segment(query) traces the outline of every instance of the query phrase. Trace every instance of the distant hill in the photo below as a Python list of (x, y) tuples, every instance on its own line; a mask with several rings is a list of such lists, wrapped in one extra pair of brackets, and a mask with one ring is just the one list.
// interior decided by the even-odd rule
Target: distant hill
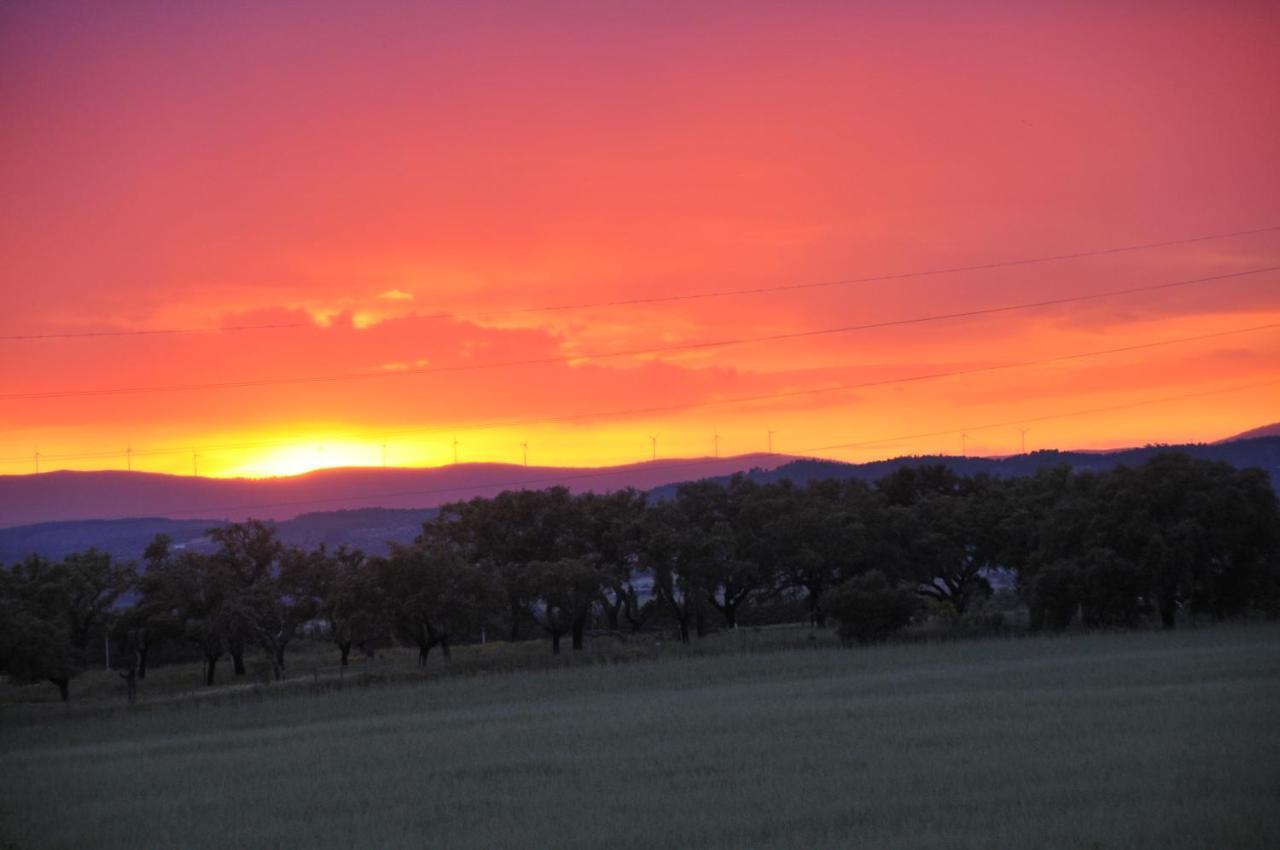
[[(137, 559), (157, 533), (167, 534), (179, 547), (198, 550), (212, 548), (204, 536), (207, 530), (226, 521), (209, 519), (181, 520), (153, 517), (127, 519), (50, 522), (0, 529), (0, 564), (14, 563), (32, 553), (38, 553), (50, 558), (60, 558), (70, 553), (94, 547), (125, 560)], [(435, 509), (401, 509), (365, 508), (305, 514), (276, 524), (285, 543), (312, 549), (322, 543), (331, 549), (343, 545), (374, 553), (384, 553), (390, 540), (408, 542), (419, 533), (422, 522), (435, 514)]]
[(381, 468), (344, 468), (321, 470), (297, 476), (261, 479), (221, 479), (122, 471), (60, 472), (0, 477), (0, 528), (25, 524), (71, 520), (165, 517), (173, 519), (207, 518), (235, 521), (251, 517), (284, 520), (307, 512), (371, 507), (420, 509), (475, 496), (489, 496), (503, 489), (542, 488), (562, 484), (576, 491), (617, 489), (629, 486), (645, 490), (674, 481), (757, 468), (771, 468), (792, 458), (780, 455), (756, 454), (725, 458), (667, 460), (596, 469), (529, 467), (500, 464), (467, 464), (425, 469)]
[[(1261, 437), (1210, 444), (1156, 445), (1106, 452), (1091, 452), (1049, 450), (1001, 458), (990, 458), (943, 456), (907, 456), (881, 461), (857, 464), (815, 459), (795, 460), (772, 469), (752, 471), (751, 478), (761, 482), (789, 479), (797, 483), (826, 478), (853, 478), (874, 481), (906, 466), (942, 464), (961, 474), (986, 473), (1000, 478), (1031, 474), (1040, 469), (1066, 465), (1078, 470), (1106, 470), (1121, 465), (1136, 465), (1163, 451), (1178, 451), (1199, 458), (1226, 462), (1239, 468), (1258, 467), (1268, 472), (1273, 489), (1280, 493), (1280, 437)], [(658, 499), (673, 496), (678, 483), (654, 488), (652, 495)]]
[(126, 560), (138, 559), (149, 541), (158, 533), (166, 533), (179, 545), (193, 544), (215, 522), (207, 520), (173, 520), (161, 518), (132, 518), (134, 519), (50, 522), (0, 529), (0, 563), (11, 564), (33, 553), (56, 559), (70, 553), (94, 547)]
[(1274, 423), (1272, 424), (1263, 426), (1249, 430), (1225, 439), (1219, 442), (1229, 442), (1252, 439), (1263, 437), (1273, 437), (1280, 436), (1280, 423)]
[[(646, 485), (646, 477), (636, 473), (637, 467), (602, 470), (595, 476), (558, 479), (576, 489), (607, 490), (629, 485), (648, 490), (656, 498), (669, 498), (682, 479), (723, 478), (740, 468), (759, 482), (788, 478), (799, 483), (822, 478), (857, 478), (873, 481), (901, 467), (941, 463), (963, 474), (985, 473), (1005, 477), (1029, 474), (1041, 468), (1068, 465), (1079, 470), (1106, 470), (1121, 464), (1136, 465), (1160, 451), (1178, 450), (1196, 457), (1227, 462), (1238, 467), (1260, 467), (1268, 472), (1274, 489), (1280, 490), (1280, 437), (1266, 437), (1211, 444), (1152, 446), (1108, 452), (1043, 451), (1004, 458), (968, 458), (948, 456), (912, 456), (861, 464), (812, 459), (792, 459), (774, 455), (643, 465), (659, 482)], [(483, 487), (472, 480), (467, 489), (442, 492), (440, 486), (426, 493), (401, 493), (394, 498), (435, 500), (423, 508), (372, 507), (307, 513), (281, 520), (278, 525), (284, 541), (309, 548), (324, 542), (329, 547), (345, 544), (373, 552), (385, 551), (387, 541), (409, 541), (417, 534), (422, 521), (435, 513), (432, 505), (470, 495), (491, 495), (518, 470), (528, 487), (550, 487), (552, 476), (521, 467), (486, 467), (493, 483)], [(154, 534), (164, 532), (182, 545), (198, 549), (208, 545), (202, 538), (207, 529), (229, 518), (211, 513), (204, 519), (154, 517), (61, 521), (0, 528), (0, 563), (11, 563), (35, 551), (53, 558), (94, 545), (124, 559), (137, 559)], [(124, 473), (79, 473), (91, 476), (116, 476)], [(457, 474), (469, 467), (450, 467)], [(326, 477), (317, 473), (303, 478)], [(368, 494), (349, 498), (374, 498)], [(575, 474), (595, 472), (576, 469)], [(344, 474), (361, 470), (338, 470)]]

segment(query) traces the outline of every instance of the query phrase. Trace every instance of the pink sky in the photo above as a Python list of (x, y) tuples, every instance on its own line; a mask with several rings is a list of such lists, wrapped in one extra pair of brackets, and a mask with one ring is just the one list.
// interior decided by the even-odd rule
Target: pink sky
[[(1044, 358), (1280, 322), (1280, 273), (1067, 307), (677, 355), (252, 389), (17, 400), (23, 393), (283, 378), (497, 362), (800, 331), (991, 306), (1280, 265), (1280, 232), (1058, 263), (808, 291), (624, 307), (441, 320), (425, 316), (799, 283), (985, 262), (1280, 225), (1280, 8), (1271, 3), (1018, 3), (725, 4), (28, 4), (0, 9), (0, 335), (301, 322), (305, 328), (182, 336), (0, 341), (0, 452), (15, 473), (31, 471), (19, 458), (172, 447), (141, 468), (189, 471), (189, 446), (270, 441), (272, 446), (209, 452), (208, 474), (271, 473), (333, 463), (370, 463), (391, 431), (395, 463), (444, 463), (456, 433), (474, 460), (515, 460), (526, 438), (541, 462), (594, 464), (643, 458), (655, 432), (670, 454), (706, 454), (717, 431), (725, 452), (761, 450), (771, 428), (782, 451), (1067, 412), (1280, 378), (1280, 334), (1274, 330), (982, 376), (744, 405), (698, 406), (719, 399)], [(1274, 391), (1258, 390), (1037, 423), (1033, 445), (1089, 446), (1215, 438), (1279, 418)], [(690, 410), (467, 432), (470, 424), (688, 402)], [(849, 458), (961, 448), (950, 437), (832, 455)], [(1014, 429), (974, 433), (970, 450), (1007, 453), (1019, 443)], [(65, 459), (67, 467), (120, 466), (123, 457)]]

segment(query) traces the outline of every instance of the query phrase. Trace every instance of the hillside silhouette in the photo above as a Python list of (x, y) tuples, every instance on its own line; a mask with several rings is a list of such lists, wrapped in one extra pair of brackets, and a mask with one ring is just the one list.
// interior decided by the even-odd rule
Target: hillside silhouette
[[(1162, 451), (1176, 450), (1200, 458), (1265, 469), (1275, 490), (1280, 491), (1280, 436), (1230, 440), (1212, 444), (1156, 445), (1106, 452), (1048, 450), (1001, 458), (910, 456), (860, 464), (772, 455), (750, 455), (719, 459), (674, 460), (595, 470), (531, 468), (494, 464), (463, 465), (426, 470), (339, 469), (280, 479), (196, 479), (123, 472), (58, 473), (0, 478), (0, 529), (0, 563), (11, 563), (33, 552), (56, 558), (93, 546), (125, 559), (136, 558), (154, 534), (165, 533), (183, 546), (201, 548), (207, 528), (250, 516), (279, 520), (280, 537), (287, 543), (304, 547), (349, 545), (374, 553), (384, 552), (388, 541), (408, 542), (439, 504), (526, 486), (539, 489), (561, 483), (577, 492), (635, 487), (658, 499), (669, 498), (681, 481), (725, 477), (740, 470), (761, 483), (787, 478), (799, 484), (823, 478), (876, 480), (902, 467), (941, 464), (958, 473), (1012, 477), (1062, 465), (1096, 471), (1137, 464)], [(200, 498), (211, 506), (203, 516), (165, 516), (164, 504), (187, 507)], [(56, 516), (59, 509), (76, 518), (12, 522), (10, 516), (39, 516), (42, 509)], [(132, 517), (118, 516), (132, 505), (147, 505)], [(116, 515), (94, 518), (87, 512), (97, 509)]]
[(389, 508), (424, 508), (475, 496), (491, 496), (503, 489), (542, 488), (563, 484), (576, 492), (631, 487), (646, 490), (673, 482), (759, 468), (767, 469), (793, 459), (784, 455), (750, 454), (723, 458), (675, 459), (599, 468), (534, 467), (479, 463), (430, 468), (330, 468), (294, 476), (256, 479), (224, 479), (119, 471), (60, 471), (34, 475), (0, 476), (0, 528), (35, 523), (99, 519), (127, 519), (141, 517), (235, 521), (250, 518), (285, 520), (310, 512), (370, 507)]

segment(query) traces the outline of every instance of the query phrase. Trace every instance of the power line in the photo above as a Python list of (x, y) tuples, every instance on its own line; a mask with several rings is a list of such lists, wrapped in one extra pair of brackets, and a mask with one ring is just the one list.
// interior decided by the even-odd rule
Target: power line
[[(626, 472), (615, 468), (588, 472), (438, 488), (346, 496), (170, 511), (165, 512), (168, 517), (217, 512), (235, 512), (383, 499), (439, 495), (535, 485), (555, 485), (570, 481), (588, 480), (620, 475)], [(1095, 414), (1177, 401), (1214, 396), (1280, 385), (1280, 378), (1243, 385), (1174, 395), (1126, 403), (966, 427), (963, 432), (1009, 427), (1015, 425)], [(873, 440), (841, 443), (795, 449), (792, 455), (799, 456), (815, 452), (864, 447), (892, 442), (960, 434), (962, 429), (883, 437)], [(693, 468), (724, 463), (720, 458), (701, 458), (684, 461), (664, 462), (665, 469)]]
[[(1278, 225), (1266, 227), (1032, 257), (1006, 259), (975, 264), (941, 267), (823, 281), (706, 291), (671, 295), (535, 306), (484, 311), (442, 312), (415, 315), (417, 319), (440, 320), (479, 319), (529, 314), (657, 304), (838, 287), (860, 284), (893, 281), (1049, 263), (1192, 244), (1280, 231)], [(146, 330), (53, 333), (0, 336), (0, 341), (13, 341), (190, 334), (307, 327), (310, 323), (271, 324), (222, 328), (177, 328)]]
[(173, 328), (144, 330), (73, 332), (9, 335), (0, 335), (0, 341), (18, 341), (64, 339), (75, 339), (196, 334), (229, 333), (252, 331), (300, 328), (314, 326), (307, 322), (295, 322), (221, 327), (215, 328)]
[(491, 311), (454, 314), (447, 313), (427, 314), (418, 318), (444, 319), (449, 318), (488, 318), (498, 316), (622, 306), (639, 306), (653, 304), (836, 287), (867, 283), (882, 282), (1047, 263), (1167, 247), (1172, 247), (1222, 239), (1280, 231), (1278, 225), (1268, 227), (1168, 240), (1026, 258), (1019, 258), (982, 263), (796, 284), (722, 290), (666, 296), (659, 296)]
[(0, 400), (9, 401), (193, 391), (206, 391), (391, 378), (415, 375), (450, 373), (655, 355), (673, 352), (717, 349), (745, 345), (824, 336), (961, 319), (1084, 302), (1126, 295), (1166, 290), (1267, 273), (1280, 270), (1280, 266), (1268, 266), (1248, 270), (1155, 284), (985, 308), (828, 328), (749, 337), (730, 338), (639, 349), (565, 355), (498, 362), (332, 375), (168, 385), (0, 394)]
[[(909, 376), (701, 401), (578, 413), (535, 419), (496, 420), (468, 425), (441, 426), (433, 429), (384, 433), (354, 438), (365, 441), (384, 440), (396, 437), (411, 437), (463, 431), (477, 431), (520, 426), (552, 424), (598, 418), (611, 418), (776, 400), (913, 383), (994, 372), (1152, 349), (1280, 328), (1280, 322), (1228, 330), (1036, 359), (920, 374)], [(287, 440), (132, 450), (133, 456), (156, 456), (225, 450), (264, 448), (295, 445), (297, 440)], [(67, 454), (41, 454), (44, 460), (84, 460), (121, 457), (120, 450)], [(0, 463), (14, 464), (31, 462), (31, 455), (0, 458)]]
[[(966, 427), (964, 431), (984, 430), (1011, 427), (1079, 416), (1118, 411), (1160, 403), (1185, 400), (1280, 385), (1279, 379), (1220, 389), (1181, 394), (1158, 398), (1085, 409), (1064, 413), (1021, 418)], [(799, 450), (803, 452), (833, 451), (842, 449), (865, 448), (900, 440), (912, 440), (955, 435), (963, 432), (958, 429), (924, 432), (872, 440), (813, 447)]]
[[(370, 436), (357, 436), (356, 440), (382, 440), (397, 437), (421, 436), (460, 431), (475, 431), (526, 425), (550, 424), (588, 419), (620, 417), (790, 398), (895, 385), (1012, 369), (1142, 350), (1247, 333), (1280, 328), (1280, 322), (1204, 334), (1056, 356), (1037, 360), (1029, 360), (871, 381), (833, 385), (704, 401), (585, 412), (538, 419), (497, 420), (463, 425), (440, 426), (432, 429), (383, 433)], [(185, 446), (133, 451), (134, 455), (155, 456), (190, 452), (194, 447), (200, 451), (234, 450), (295, 445), (297, 440), (286, 440), (204, 445), (197, 447)], [(122, 452), (116, 450), (70, 454), (42, 455), (46, 460), (80, 460), (119, 457)], [(29, 455), (0, 458), (2, 463), (23, 463), (31, 461)]]

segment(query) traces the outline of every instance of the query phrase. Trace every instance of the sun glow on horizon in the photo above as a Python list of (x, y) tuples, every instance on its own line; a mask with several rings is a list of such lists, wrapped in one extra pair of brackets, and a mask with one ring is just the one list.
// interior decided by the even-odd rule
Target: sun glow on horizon
[(381, 466), (378, 448), (346, 443), (329, 441), (309, 445), (303, 444), (267, 451), (239, 465), (230, 466), (221, 471), (217, 477), (265, 478), (293, 476), (321, 469), (339, 467), (366, 467)]
[[(376, 13), (322, 0), (323, 13), (299, 14), (275, 3), (202, 9), (175, 3), (124, 14), (99, 6), (13, 5), (0, 29), (4, 145), (0, 155), (0, 474), (117, 468), (203, 477), (278, 477), (337, 467), (428, 467), (485, 462), (583, 468), (648, 461), (666, 459), (774, 451), (863, 461), (903, 454), (1005, 454), (1027, 447), (1077, 449), (1218, 439), (1278, 420), (1272, 388), (1212, 396), (1219, 389), (1280, 379), (1280, 331), (1280, 276), (1280, 194), (1273, 81), (1280, 78), (1280, 5), (1087, 4), (1068, 13), (1050, 5), (822, 4), (799, 13), (780, 4), (691, 5), (676, 28), (663, 8), (555, 7), (387, 4)], [(1084, 303), (1046, 303), (1065, 296), (1129, 292)], [(983, 375), (982, 369), (1024, 361), (1033, 365)]]

